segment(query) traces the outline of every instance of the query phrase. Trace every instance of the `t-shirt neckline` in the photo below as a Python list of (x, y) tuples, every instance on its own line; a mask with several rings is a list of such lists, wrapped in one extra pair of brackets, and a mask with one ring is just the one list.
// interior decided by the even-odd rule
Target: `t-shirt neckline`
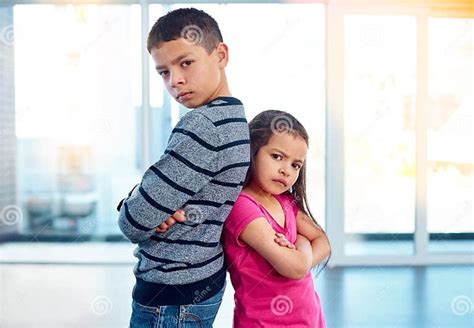
[(268, 215), (271, 219), (276, 225), (277, 227), (286, 232), (288, 227), (288, 223), (287, 225), (288, 220), (287, 215), (284, 204), (282, 204), (280, 195), (273, 195), (279, 204), (283, 211), (284, 215), (284, 226), (282, 227), (269, 211), (254, 197), (248, 193), (244, 191), (241, 191), (242, 194), (244, 194), (250, 198), (260, 206)]

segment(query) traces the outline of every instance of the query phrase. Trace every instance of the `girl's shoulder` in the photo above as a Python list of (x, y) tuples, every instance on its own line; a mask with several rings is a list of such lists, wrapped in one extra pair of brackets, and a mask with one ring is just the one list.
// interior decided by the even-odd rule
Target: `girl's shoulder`
[(245, 226), (251, 221), (257, 218), (261, 217), (265, 217), (265, 212), (261, 206), (251, 195), (241, 192), (233, 205), (231, 210), (224, 223), (228, 231), (234, 231), (236, 236), (240, 235), (240, 233)]
[[(259, 207), (263, 206), (253, 197), (253, 196), (243, 191), (241, 191), (236, 201), (234, 206), (237, 205), (251, 205)], [(294, 197), (294, 196), (288, 193), (283, 193), (285, 194), (275, 195), (275, 197), (283, 206), (288, 207), (297, 207), (297, 202)]]
[(242, 191), (241, 191), (238, 196), (233, 206), (232, 211), (235, 208), (240, 209), (238, 208), (247, 207), (259, 207), (261, 206), (259, 202), (252, 196), (249, 194)]

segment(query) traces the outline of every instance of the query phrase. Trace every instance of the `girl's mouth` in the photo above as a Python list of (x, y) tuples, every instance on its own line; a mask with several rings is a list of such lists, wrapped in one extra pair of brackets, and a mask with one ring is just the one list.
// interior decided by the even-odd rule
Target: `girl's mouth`
[(285, 187), (287, 187), (287, 183), (283, 180), (279, 179), (277, 179), (273, 180), (273, 181), (282, 185)]

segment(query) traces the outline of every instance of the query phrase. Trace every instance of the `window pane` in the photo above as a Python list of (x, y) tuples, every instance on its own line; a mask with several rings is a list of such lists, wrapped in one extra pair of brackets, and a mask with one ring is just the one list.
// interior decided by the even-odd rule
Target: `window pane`
[(456, 19), (434, 18), (429, 20), (429, 83), (428, 166), (427, 212), (428, 218), (428, 231), (430, 235), (429, 250), (434, 251), (467, 251), (474, 252), (474, 243), (473, 239), (474, 225), (472, 208), (474, 189), (474, 158), (473, 111), (474, 107), (473, 94), (473, 75), (474, 71), (473, 54), (473, 19)]
[(137, 131), (134, 123), (137, 119), (135, 109), (141, 105), (140, 54), (141, 49), (139, 11), (139, 6), (69, 5), (65, 6), (45, 5), (20, 5), (14, 7), (16, 125), (18, 152), (17, 164), (19, 200), (25, 216), (23, 227), (25, 233), (30, 233), (35, 236), (49, 234), (100, 234), (118, 233), (116, 204), (139, 181), (136, 153)]
[(14, 36), (13, 31), (13, 6), (0, 6), (0, 239), (4, 236), (15, 233), (22, 218), (21, 212), (16, 203), (15, 166), (16, 153), (15, 122), (14, 94), (13, 45)]
[(345, 56), (344, 75), (345, 191), (345, 251), (347, 255), (388, 254), (413, 254), (415, 190), (415, 146), (414, 113), (416, 82), (416, 22), (414, 17), (394, 16), (375, 16), (349, 15), (344, 18), (344, 52)]
[[(164, 90), (163, 86), (162, 79), (157, 73), (154, 62), (151, 57), (149, 57), (150, 75), (150, 103), (151, 107), (156, 108), (161, 108), (163, 105)], [(164, 14), (163, 5), (149, 5), (149, 25), (150, 29), (152, 28), (158, 18)], [(146, 49), (143, 51), (147, 51)]]

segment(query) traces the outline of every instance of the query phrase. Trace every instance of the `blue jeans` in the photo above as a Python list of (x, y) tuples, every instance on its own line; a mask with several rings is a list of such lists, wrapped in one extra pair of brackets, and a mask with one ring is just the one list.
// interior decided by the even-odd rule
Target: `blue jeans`
[(225, 289), (225, 285), (224, 288), (211, 298), (199, 303), (187, 305), (177, 305), (153, 307), (142, 305), (133, 300), (132, 303), (132, 314), (129, 328), (212, 328), (212, 326), (222, 301), (223, 296)]

